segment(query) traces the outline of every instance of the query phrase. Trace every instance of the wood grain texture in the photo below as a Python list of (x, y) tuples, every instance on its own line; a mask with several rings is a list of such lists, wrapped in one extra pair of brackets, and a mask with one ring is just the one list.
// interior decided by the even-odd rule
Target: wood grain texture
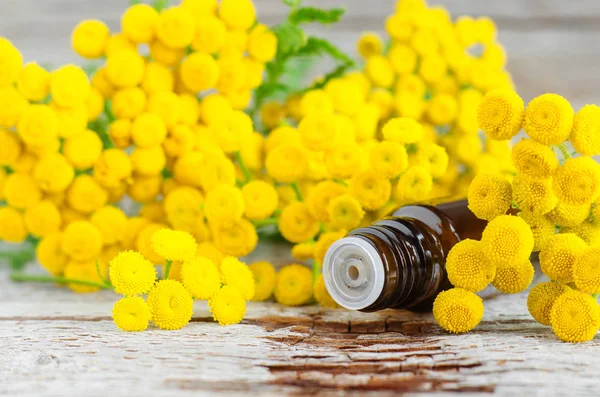
[[(508, 68), (514, 76), (518, 89), (526, 101), (544, 92), (556, 92), (569, 98), (576, 107), (597, 101), (596, 92), (600, 91), (600, 74), (596, 73), (595, 66), (600, 60), (600, 42), (596, 38), (600, 25), (600, 2), (593, 0), (514, 0), (492, 1), (468, 0), (430, 0), (431, 4), (445, 5), (455, 15), (489, 15), (495, 19), (500, 29), (500, 40), (505, 46), (509, 55)], [(112, 29), (118, 29), (120, 12), (127, 6), (128, 0), (2, 0), (2, 11), (0, 15), (0, 35), (9, 37), (23, 52), (26, 59), (56, 64), (82, 61), (69, 49), (69, 36), (72, 29), (80, 19), (95, 17), (106, 21)], [(345, 6), (348, 13), (341, 23), (330, 28), (313, 27), (310, 32), (328, 37), (346, 50), (353, 52), (355, 40), (361, 30), (371, 30), (383, 33), (383, 20), (394, 8), (395, 0), (306, 0), (306, 4), (318, 4), (322, 6)], [(280, 21), (286, 10), (279, 0), (255, 0), (260, 20), (271, 25)]]
[(118, 331), (110, 319), (110, 311), (116, 296), (110, 292), (77, 296), (67, 290), (46, 286), (9, 283), (3, 279), (0, 286), (0, 394), (26, 396), (55, 395), (135, 395), (158, 396), (261, 394), (274, 396), (295, 395), (396, 395), (403, 391), (414, 395), (436, 392), (472, 392), (502, 395), (595, 395), (599, 384), (596, 372), (600, 361), (599, 339), (579, 346), (559, 342), (548, 328), (536, 324), (528, 315), (524, 295), (496, 297), (487, 301), (484, 319), (474, 332), (464, 335), (448, 335), (437, 327), (430, 316), (400, 311), (386, 311), (370, 314), (338, 310), (324, 310), (318, 307), (286, 308), (270, 303), (252, 303), (242, 324), (223, 328), (212, 322), (205, 303), (197, 302), (192, 323), (181, 331), (163, 331), (153, 328), (141, 333), (126, 333)]

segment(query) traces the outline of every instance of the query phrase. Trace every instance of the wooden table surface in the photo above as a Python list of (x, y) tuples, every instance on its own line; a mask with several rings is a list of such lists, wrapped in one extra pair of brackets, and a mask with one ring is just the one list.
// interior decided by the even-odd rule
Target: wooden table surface
[[(211, 321), (207, 307), (198, 301), (192, 323), (180, 331), (151, 330), (132, 334), (118, 331), (109, 318), (115, 295), (109, 292), (81, 296), (49, 285), (15, 284), (8, 281), (7, 267), (0, 267), (0, 395), (23, 396), (62, 395), (144, 395), (148, 396), (219, 395), (385, 395), (455, 392), (507, 395), (597, 395), (599, 387), (600, 347), (598, 340), (576, 346), (559, 342), (548, 328), (536, 324), (527, 313), (524, 294), (487, 299), (484, 320), (474, 332), (457, 336), (440, 331), (430, 316), (398, 311), (388, 311), (372, 314), (307, 307), (293, 309), (271, 304), (249, 304), (247, 317), (240, 326), (220, 327)], [(489, 15), (496, 19), (509, 55), (509, 67), (525, 100), (545, 92), (559, 92), (578, 106), (596, 101), (596, 92), (600, 92), (600, 75), (596, 69), (600, 52), (600, 2), (596, 0), (505, 0), (501, 1), (447, 0), (434, 2), (447, 5), (454, 14)], [(10, 37), (23, 52), (26, 59), (55, 64), (81, 61), (69, 50), (69, 33), (80, 18), (99, 17), (115, 27), (127, 0), (1, 0), (0, 35)], [(313, 32), (328, 37), (350, 52), (359, 30), (382, 30), (381, 22), (393, 7), (393, 0), (315, 0), (306, 2), (348, 7), (347, 19), (331, 29), (313, 28)], [(276, 23), (286, 9), (276, 0), (255, 0), (262, 21)], [(287, 261), (279, 255), (275, 261)]]

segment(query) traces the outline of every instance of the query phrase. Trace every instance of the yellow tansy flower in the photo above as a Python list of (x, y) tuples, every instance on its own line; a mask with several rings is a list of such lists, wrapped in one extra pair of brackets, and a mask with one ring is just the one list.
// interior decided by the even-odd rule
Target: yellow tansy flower
[(500, 174), (479, 173), (472, 181), (468, 189), (468, 204), (469, 208), (478, 218), (490, 221), (496, 217), (505, 214), (509, 210), (512, 198), (512, 187), (510, 181)]
[(524, 121), (524, 131), (535, 141), (545, 145), (558, 145), (568, 138), (573, 126), (574, 115), (574, 111), (569, 102), (561, 96), (556, 94), (544, 94), (532, 100), (527, 106)]
[(299, 202), (295, 202), (285, 207), (281, 214), (278, 221), (279, 230), (284, 237), (289, 241), (295, 243), (303, 242), (309, 240), (317, 235), (319, 231), (319, 223), (313, 216), (307, 204)]
[(513, 178), (512, 185), (513, 200), (518, 207), (534, 214), (543, 215), (551, 211), (557, 205), (558, 201), (552, 190), (552, 178), (543, 179), (530, 177), (522, 174), (518, 174)]
[(117, 301), (113, 307), (112, 316), (117, 327), (122, 330), (128, 332), (133, 332), (144, 331), (147, 327), (151, 317), (150, 308), (142, 297), (126, 297)]
[(470, 331), (478, 325), (483, 317), (484, 311), (483, 303), (481, 298), (472, 292), (459, 288), (454, 288), (449, 290), (441, 292), (436, 298), (433, 305), (433, 316), (437, 323), (444, 329), (452, 333), (462, 333)]
[(62, 274), (68, 260), (68, 258), (61, 248), (61, 234), (57, 232), (57, 233), (48, 234), (40, 240), (36, 247), (36, 258), (42, 267), (51, 274), (57, 276)]
[(556, 225), (547, 217), (530, 213), (526, 211), (521, 211), (518, 216), (525, 220), (531, 229), (534, 237), (534, 245), (533, 252), (537, 252), (543, 250), (547, 243), (550, 237), (554, 235), (556, 231)]
[(46, 98), (50, 92), (50, 73), (35, 62), (30, 62), (25, 65), (21, 71), (16, 82), (16, 86), (19, 92), (27, 99), (31, 101), (40, 101)]
[(56, 205), (49, 200), (43, 200), (26, 209), (24, 216), (25, 223), (27, 228), (32, 235), (36, 237), (43, 237), (49, 234), (60, 231), (60, 229), (62, 222), (61, 214)]
[(219, 17), (226, 23), (229, 28), (247, 30), (253, 25), (256, 19), (256, 13), (253, 2), (250, 0), (222, 0), (219, 7)]
[(293, 264), (282, 267), (277, 275), (277, 282), (274, 294), (277, 302), (287, 306), (300, 306), (309, 302), (313, 294), (312, 273), (307, 267), (297, 264)]
[(427, 199), (433, 187), (433, 181), (432, 176), (425, 167), (419, 165), (410, 167), (410, 168), (400, 176), (396, 188), (396, 196), (402, 200), (413, 202), (421, 201)]
[(552, 176), (558, 167), (558, 160), (551, 148), (547, 146), (528, 139), (523, 139), (512, 148), (512, 160), (514, 165), (518, 172), (537, 178), (547, 178)]
[(241, 219), (245, 211), (244, 198), (240, 189), (227, 185), (220, 185), (208, 191), (204, 205), (204, 209), (207, 219), (211, 222), (217, 222), (225, 223)]
[(550, 318), (553, 331), (558, 338), (566, 342), (585, 342), (593, 339), (597, 332), (600, 325), (600, 308), (596, 300), (589, 295), (575, 290), (571, 290), (564, 293), (557, 298), (552, 306)]
[(219, 223), (215, 225), (211, 225), (211, 230), (215, 247), (224, 254), (238, 257), (247, 255), (254, 250), (258, 242), (258, 236), (255, 228), (252, 223), (245, 219), (241, 219), (236, 221), (225, 223)]
[(16, 172), (8, 175), (4, 183), (4, 200), (11, 206), (20, 209), (25, 209), (34, 205), (40, 201), (42, 197), (42, 194), (33, 177), (25, 173)]
[(392, 119), (385, 124), (382, 129), (383, 137), (388, 140), (404, 144), (416, 143), (423, 139), (424, 133), (422, 125), (413, 119), (404, 117), (405, 118), (396, 118)]
[(548, 238), (546, 245), (540, 253), (539, 257), (541, 269), (550, 279), (564, 283), (568, 283), (573, 281), (573, 266), (577, 258), (581, 256), (587, 248), (587, 244), (581, 239), (574, 234), (570, 233), (560, 233), (552, 236)]
[(481, 102), (478, 109), (478, 119), (480, 128), (485, 132), (490, 139), (499, 140), (511, 139), (520, 131), (523, 123), (524, 111), (524, 104), (522, 99), (512, 89), (497, 89), (487, 93)]
[(75, 221), (67, 225), (61, 236), (61, 244), (62, 250), (74, 260), (79, 261), (87, 261), (97, 257), (101, 252), (103, 245), (102, 235), (98, 228), (90, 222), (81, 220), (83, 221)]
[(122, 251), (109, 262), (109, 273), (111, 282), (117, 293), (127, 296), (133, 296), (147, 293), (152, 287), (156, 280), (156, 271), (153, 264), (139, 253), (134, 251)]
[(257, 301), (265, 301), (271, 297), (275, 288), (277, 275), (275, 269), (271, 263), (265, 261), (253, 262), (249, 267), (252, 272), (255, 283), (255, 293), (252, 300)]
[(147, 302), (150, 309), (152, 322), (160, 328), (167, 330), (174, 330), (183, 328), (191, 319), (193, 312), (193, 299), (181, 283), (174, 280), (161, 280), (152, 287), (148, 294)]
[(573, 205), (589, 204), (596, 200), (600, 194), (600, 165), (590, 157), (578, 157), (569, 159), (562, 165), (557, 170), (553, 179), (553, 188), (556, 195), (562, 202)]
[(574, 227), (579, 225), (587, 219), (590, 214), (591, 206), (590, 204), (576, 205), (567, 204), (559, 200), (558, 204), (545, 216), (557, 226), (566, 227)]
[(335, 229), (344, 229), (348, 230), (353, 229), (359, 226), (365, 214), (358, 200), (349, 194), (346, 194), (339, 196), (332, 199), (327, 206), (328, 216), (330, 226)]
[(482, 235), (481, 241), (483, 250), (486, 252), (490, 260), (496, 262), (499, 267), (506, 265), (525, 262), (528, 259), (532, 251), (534, 242), (533, 235), (530, 228), (524, 220), (516, 216), (502, 215), (489, 222)]
[(23, 62), (22, 56), (18, 49), (7, 39), (0, 36), (0, 86), (7, 86), (12, 84), (17, 79), (18, 75), (22, 68)]
[(241, 322), (246, 312), (246, 301), (238, 289), (225, 285), (210, 299), (209, 306), (214, 319), (216, 321), (223, 326), (237, 324)]
[(110, 36), (110, 31), (107, 25), (101, 21), (93, 19), (89, 19), (79, 23), (74, 29), (71, 36), (71, 46), (76, 53), (85, 58), (92, 59), (101, 57), (104, 53), (105, 47)]
[(155, 35), (156, 26), (158, 19), (158, 13), (151, 5), (141, 3), (133, 5), (126, 10), (121, 19), (121, 30), (128, 39), (135, 43), (141, 44), (142, 43), (148, 44), (152, 41)]
[(254, 298), (255, 292), (255, 283), (252, 270), (245, 264), (237, 259), (237, 258), (229, 256), (224, 258), (221, 264), (220, 269), (221, 271), (223, 284), (228, 285), (238, 290), (246, 300), (250, 300)]
[(360, 37), (357, 44), (357, 49), (360, 56), (366, 59), (372, 56), (380, 55), (383, 49), (383, 43), (381, 37), (377, 33), (373, 32), (364, 32)]
[(452, 248), (449, 253), (446, 260), (446, 268), (449, 280), (453, 286), (475, 292), (478, 292), (486, 288), (496, 275), (496, 263), (489, 261), (484, 250), (482, 248), (482, 244), (478, 241), (466, 239), (461, 241)]
[(267, 156), (265, 165), (268, 174), (280, 183), (289, 183), (297, 181), (306, 175), (309, 165), (307, 152), (302, 146), (295, 144), (283, 144), (270, 151)]
[(571, 290), (568, 286), (555, 282), (538, 283), (529, 293), (527, 301), (527, 305), (529, 312), (536, 321), (543, 325), (551, 325), (551, 321), (550, 316), (553, 305), (556, 299), (566, 292)]
[(328, 292), (325, 286), (323, 275), (319, 275), (315, 282), (313, 287), (314, 295), (315, 299), (320, 306), (327, 308), (338, 308), (340, 307), (333, 299)]
[(534, 277), (535, 269), (529, 260), (525, 260), (527, 261), (514, 263), (507, 265), (498, 267), (495, 278), (492, 282), (493, 287), (506, 294), (513, 294), (521, 292), (527, 289), (530, 285)]
[(185, 261), (194, 257), (197, 249), (197, 244), (193, 236), (187, 232), (168, 229), (163, 229), (153, 233), (151, 240), (152, 247), (157, 254), (168, 260), (177, 261)]
[(314, 242), (308, 242), (306, 243), (300, 243), (296, 244), (292, 247), (291, 252), (292, 257), (298, 261), (305, 261), (314, 258), (315, 246)]
[(25, 224), (24, 218), (22, 213), (16, 209), (9, 206), (0, 207), (0, 240), (10, 243), (21, 243), (28, 237), (28, 231)]
[(360, 203), (364, 209), (373, 211), (382, 208), (389, 201), (391, 194), (391, 185), (390, 181), (373, 171), (369, 170), (355, 173), (350, 182), (350, 192)]
[(206, 257), (196, 257), (183, 262), (181, 269), (181, 280), (184, 286), (193, 298), (197, 299), (206, 300), (211, 299), (219, 290), (221, 286), (221, 278), (219, 270), (213, 261)]
[(584, 250), (577, 256), (575, 258), (573, 265), (573, 279), (578, 290), (583, 292), (596, 294), (600, 292), (600, 248), (593, 246)]
[(250, 220), (258, 220), (267, 218), (277, 209), (279, 198), (275, 188), (270, 184), (264, 181), (256, 180), (248, 183), (242, 187), (242, 194), (244, 202), (245, 214)]

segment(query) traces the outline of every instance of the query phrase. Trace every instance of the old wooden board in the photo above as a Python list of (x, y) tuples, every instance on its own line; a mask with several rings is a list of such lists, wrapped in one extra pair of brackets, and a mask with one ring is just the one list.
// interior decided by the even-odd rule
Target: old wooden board
[(600, 364), (600, 340), (578, 345), (559, 342), (548, 328), (538, 325), (527, 314), (524, 295), (495, 297), (487, 300), (484, 320), (476, 330), (466, 335), (450, 335), (440, 330), (429, 315), (392, 311), (369, 314), (316, 307), (286, 308), (270, 303), (252, 303), (242, 324), (223, 328), (213, 322), (205, 304), (197, 301), (192, 323), (180, 331), (163, 331), (153, 328), (141, 333), (125, 333), (118, 330), (109, 316), (116, 297), (112, 292), (76, 295), (65, 289), (47, 285), (15, 284), (7, 280), (7, 271), (2, 269), (0, 285), (0, 394), (24, 396), (57, 395), (133, 395), (158, 396), (259, 394), (276, 396), (295, 395), (396, 395), (400, 392), (412, 393), (473, 392), (503, 395), (596, 395), (599, 384), (596, 370)]

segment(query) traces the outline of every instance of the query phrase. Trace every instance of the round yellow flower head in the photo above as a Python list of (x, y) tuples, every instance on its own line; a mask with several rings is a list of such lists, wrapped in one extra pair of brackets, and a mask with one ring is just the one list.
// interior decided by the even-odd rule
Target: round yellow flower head
[[(68, 279), (74, 279), (94, 282), (99, 284), (102, 280), (98, 274), (95, 261), (90, 260), (81, 262), (72, 260), (64, 267), (64, 277)], [(75, 283), (68, 283), (67, 286), (73, 291), (79, 293), (87, 293), (99, 291), (99, 287), (93, 286), (83, 285)]]
[(208, 90), (214, 88), (219, 80), (220, 74), (219, 65), (210, 55), (198, 52), (195, 52), (188, 56), (182, 63), (179, 71), (182, 81), (188, 89), (194, 92), (198, 92)]
[(62, 274), (69, 258), (62, 251), (60, 242), (61, 238), (61, 234), (57, 232), (57, 233), (48, 234), (40, 240), (36, 248), (36, 258), (42, 267), (51, 274), (57, 276)]
[(311, 271), (305, 266), (298, 264), (287, 265), (280, 269), (277, 275), (277, 281), (274, 294), (277, 302), (287, 306), (300, 306), (308, 303), (312, 297), (313, 293), (312, 276)]
[(189, 11), (181, 7), (171, 7), (161, 12), (156, 23), (156, 37), (165, 45), (171, 48), (176, 49), (185, 48), (191, 44), (195, 33), (195, 25), (193, 17)]
[(147, 148), (135, 148), (131, 155), (131, 160), (133, 168), (136, 174), (146, 176), (155, 176), (160, 174), (163, 170), (166, 164), (166, 158), (165, 153), (161, 146), (155, 146)]
[(253, 273), (245, 263), (241, 262), (235, 257), (230, 256), (224, 258), (221, 264), (220, 269), (221, 271), (223, 284), (228, 285), (239, 290), (243, 297), (247, 300), (253, 299), (255, 294), (255, 283)]
[(247, 30), (253, 25), (256, 19), (256, 13), (253, 2), (250, 0), (222, 0), (219, 9), (219, 16), (227, 25), (231, 29)]
[(171, 129), (177, 125), (181, 114), (181, 103), (177, 94), (169, 91), (163, 91), (161, 92), (157, 92), (151, 95), (148, 100), (147, 110), (151, 113), (154, 113), (162, 117), (168, 129)]
[(364, 211), (358, 200), (354, 197), (348, 194), (343, 194), (343, 195), (333, 198), (327, 206), (328, 217), (330, 226), (334, 229), (341, 230), (349, 230), (358, 227), (365, 215)]
[(449, 280), (453, 286), (475, 292), (478, 292), (486, 288), (496, 275), (496, 264), (488, 260), (480, 242), (470, 239), (466, 239), (461, 241), (452, 248), (449, 253), (446, 260), (446, 268)]
[(343, 185), (330, 180), (326, 180), (321, 182), (311, 189), (306, 202), (313, 216), (318, 220), (327, 222), (329, 219), (328, 206), (331, 200), (346, 193), (348, 189)]
[(437, 323), (445, 330), (456, 334), (470, 331), (478, 325), (483, 317), (484, 311), (484, 307), (482, 299), (471, 291), (459, 288), (455, 288), (441, 292), (436, 298), (433, 305), (433, 316)]
[[(421, 62), (419, 66), (419, 74), (424, 81), (428, 84), (436, 84), (440, 82), (447, 74), (448, 69), (447, 64), (444, 58), (440, 55), (433, 52), (428, 54), (423, 55)], [(456, 109), (450, 111), (450, 113), (455, 113)], [(455, 106), (455, 102), (454, 104), (449, 106)]]
[(551, 211), (557, 205), (558, 201), (552, 190), (552, 178), (543, 179), (531, 177), (522, 174), (518, 174), (513, 178), (512, 187), (513, 199), (519, 208), (534, 214), (543, 215)]
[(194, 132), (189, 126), (183, 124), (179, 124), (172, 128), (169, 135), (163, 144), (165, 152), (169, 157), (179, 157), (193, 151), (196, 143), (196, 138)]
[(10, 128), (16, 126), (20, 118), (27, 108), (29, 104), (27, 100), (18, 90), (11, 86), (0, 87), (0, 127)]
[(63, 251), (74, 260), (79, 261), (84, 261), (91, 260), (98, 257), (101, 252), (103, 245), (102, 235), (98, 228), (90, 222), (82, 220), (72, 222), (65, 228), (61, 237), (61, 246)]
[(136, 117), (131, 126), (131, 136), (136, 146), (143, 148), (147, 148), (159, 145), (164, 141), (167, 135), (167, 128), (162, 118), (157, 114), (145, 112)]
[(548, 238), (544, 249), (540, 251), (539, 258), (541, 270), (552, 280), (564, 283), (568, 283), (573, 281), (573, 268), (575, 261), (587, 250), (587, 244), (581, 239), (574, 234), (570, 233), (560, 233), (552, 236)]
[(486, 252), (490, 260), (496, 262), (499, 267), (512, 264), (524, 262), (528, 259), (532, 251), (534, 242), (532, 233), (530, 228), (524, 220), (516, 216), (502, 215), (489, 222), (482, 235), (481, 241), (483, 250)]
[(219, 269), (221, 263), (225, 256), (221, 251), (219, 251), (213, 243), (207, 241), (200, 243), (199, 242), (196, 254), (197, 257), (204, 257), (210, 259)]
[(517, 93), (510, 89), (497, 89), (487, 93), (479, 106), (477, 115), (480, 128), (485, 132), (490, 139), (499, 140), (505, 140), (510, 139), (516, 135), (521, 129), (523, 123), (524, 111), (524, 102)]
[(173, 72), (166, 66), (159, 62), (147, 62), (145, 68), (144, 75), (141, 86), (148, 95), (151, 95), (158, 92), (169, 91), (173, 90), (175, 82)]
[(525, 211), (521, 211), (518, 216), (522, 218), (531, 228), (534, 238), (534, 245), (533, 252), (537, 252), (543, 250), (547, 243), (550, 237), (554, 235), (556, 231), (555, 223), (545, 216), (537, 215)]
[(418, 164), (426, 168), (429, 173), (435, 178), (440, 178), (447, 172), (449, 161), (449, 157), (445, 148), (433, 143), (421, 143), (417, 153), (417, 160)]
[(246, 301), (240, 291), (231, 286), (225, 285), (210, 299), (209, 306), (214, 319), (216, 321), (222, 326), (237, 324), (241, 322), (246, 312)]
[(428, 104), (428, 112), (429, 118), (433, 124), (441, 126), (450, 124), (457, 118), (458, 112), (458, 103), (454, 96), (446, 93), (442, 93), (433, 97), (432, 101)]
[(156, 280), (156, 271), (154, 265), (140, 254), (134, 251), (123, 251), (109, 261), (109, 273), (111, 282), (117, 293), (127, 296), (133, 296), (147, 293), (153, 286)]
[(117, 327), (122, 330), (128, 332), (133, 332), (144, 331), (147, 327), (151, 317), (150, 308), (142, 297), (133, 297), (129, 296), (118, 300), (113, 307), (112, 316)]
[(303, 143), (308, 149), (316, 151), (326, 151), (333, 148), (337, 137), (340, 132), (338, 126), (331, 114), (315, 113), (304, 117), (300, 123), (298, 129)]
[(554, 94), (545, 94), (533, 99), (528, 105), (525, 113), (524, 124), (524, 131), (535, 141), (545, 145), (558, 145), (568, 138), (573, 126), (574, 114), (574, 110), (568, 101), (560, 95)]
[(75, 179), (67, 191), (67, 201), (70, 207), (75, 210), (85, 214), (89, 214), (102, 207), (108, 202), (108, 193), (98, 184), (94, 178), (86, 174), (82, 174)]
[(267, 156), (265, 165), (268, 174), (277, 181), (283, 183), (289, 183), (297, 181), (304, 177), (308, 171), (308, 156), (307, 152), (302, 146), (295, 144), (283, 144), (271, 150)]
[(90, 130), (87, 130), (80, 134), (64, 141), (63, 153), (67, 160), (72, 164), (74, 168), (83, 170), (92, 167), (102, 154), (102, 142), (96, 133)]
[(597, 332), (600, 325), (600, 309), (595, 299), (590, 295), (574, 290), (565, 292), (555, 299), (550, 316), (550, 321), (553, 330), (558, 338), (566, 342), (585, 342), (593, 339)]
[(556, 195), (562, 202), (573, 205), (589, 204), (596, 200), (600, 194), (600, 165), (590, 157), (579, 157), (569, 159), (557, 169), (553, 181), (553, 188)]
[(20, 72), (19, 76), (16, 82), (16, 86), (19, 92), (27, 99), (31, 101), (40, 101), (46, 98), (50, 92), (50, 73), (35, 62), (31, 62), (26, 64)]
[(327, 152), (325, 158), (326, 167), (332, 178), (344, 179), (351, 178), (354, 173), (361, 168), (361, 161), (362, 163), (361, 155), (362, 149), (355, 143), (345, 143), (347, 144), (338, 145), (333, 149)]
[(112, 85), (119, 88), (131, 88), (136, 86), (142, 82), (144, 76), (145, 64), (144, 59), (136, 52), (132, 50), (123, 50), (107, 58), (106, 65), (106, 76)]
[[(169, 221), (175, 228), (188, 230), (192, 228), (190, 226), (198, 218), (202, 215), (201, 207), (203, 200), (201, 193), (196, 189), (186, 186), (180, 186), (167, 193), (164, 203), (164, 208)], [(185, 225), (189, 227), (182, 227)]]
[(220, 223), (216, 225), (211, 225), (212, 230), (213, 242), (216, 248), (224, 254), (239, 257), (247, 255), (253, 251), (258, 242), (258, 236), (254, 225), (245, 219), (242, 219), (231, 222), (225, 223)]
[(327, 308), (338, 308), (340, 307), (333, 299), (328, 292), (325, 285), (323, 276), (322, 274), (315, 280), (313, 288), (314, 294), (315, 299), (320, 306)]
[(208, 300), (212, 298), (219, 290), (221, 286), (221, 279), (218, 268), (211, 259), (204, 257), (196, 257), (183, 262), (181, 269), (181, 280), (184, 286), (194, 299)]
[(85, 58), (92, 59), (101, 57), (104, 53), (106, 45), (110, 36), (110, 31), (107, 25), (101, 21), (93, 19), (81, 21), (74, 29), (71, 36), (71, 46), (76, 53)]
[(381, 37), (377, 33), (373, 32), (364, 32), (360, 37), (357, 44), (357, 50), (361, 57), (367, 59), (372, 56), (379, 55), (382, 53), (383, 47), (383, 43)]
[(567, 286), (556, 282), (546, 282), (537, 284), (529, 293), (527, 303), (528, 309), (533, 318), (542, 325), (551, 325), (550, 318), (552, 307), (557, 298), (571, 289)]
[(396, 189), (396, 196), (402, 200), (413, 202), (421, 201), (427, 199), (433, 187), (433, 183), (432, 176), (424, 166), (412, 166), (400, 176)]
[(124, 250), (131, 250), (135, 248), (135, 241), (138, 235), (143, 228), (149, 224), (150, 224), (150, 220), (139, 216), (127, 218), (127, 224), (124, 229), (122, 238), (121, 245)]
[(558, 167), (558, 160), (551, 148), (547, 146), (528, 139), (523, 139), (512, 147), (512, 161), (518, 172), (537, 178), (547, 178), (552, 176)]
[(573, 233), (575, 234), (589, 245), (594, 246), (600, 244), (600, 225), (597, 223), (587, 222), (583, 222), (575, 227), (569, 228), (561, 228), (561, 233)]
[(576, 114), (574, 119), (573, 130), (571, 131), (570, 140), (576, 150), (581, 154), (587, 156), (592, 156), (600, 154), (600, 139), (598, 136), (597, 132), (600, 128), (600, 123), (598, 120), (600, 116), (600, 108), (596, 105), (586, 105)]
[(59, 231), (62, 223), (61, 213), (55, 204), (49, 200), (43, 200), (26, 209), (24, 216), (25, 223), (27, 228), (32, 235), (39, 238)]
[(408, 158), (406, 150), (402, 144), (391, 141), (383, 141), (375, 144), (370, 151), (370, 168), (378, 174), (387, 179), (393, 179), (408, 168)]
[(230, 153), (238, 151), (245, 145), (247, 145), (248, 139), (251, 139), (253, 131), (253, 126), (251, 118), (243, 112), (238, 110), (235, 110), (230, 113), (228, 117), (212, 126), (214, 132), (220, 147), (226, 153)]
[(370, 170), (358, 172), (352, 177), (349, 184), (350, 192), (360, 203), (364, 209), (372, 211), (380, 209), (389, 201), (391, 194), (391, 182), (375, 172)]
[(275, 269), (271, 263), (265, 261), (253, 262), (249, 267), (252, 272), (255, 283), (255, 294), (253, 298), (254, 301), (265, 301), (271, 297), (275, 288), (277, 275)]
[(148, 294), (147, 303), (150, 308), (152, 322), (161, 329), (170, 330), (182, 329), (191, 319), (193, 312), (193, 299), (181, 283), (174, 280), (161, 280), (152, 287)]
[(22, 146), (17, 134), (7, 130), (0, 129), (0, 166), (7, 166), (11, 165), (17, 161), (21, 155), (22, 151)]
[(51, 105), (55, 111), (59, 119), (59, 136), (62, 138), (70, 138), (79, 134), (86, 130), (88, 119), (88, 115), (87, 100), (86, 103), (81, 103), (69, 108), (60, 108), (55, 103), (51, 103)]
[(393, 85), (395, 77), (393, 67), (388, 59), (381, 55), (374, 55), (366, 60), (365, 71), (374, 86), (379, 87), (388, 88)]
[(104, 48), (104, 56), (108, 57), (117, 53), (124, 50), (130, 50), (137, 51), (137, 44), (129, 40), (125, 34), (121, 33), (116, 33), (111, 35), (107, 40), (106, 44)]
[(113, 95), (112, 102), (112, 111), (117, 119), (134, 119), (140, 115), (141, 115), (145, 108), (147, 99), (146, 94), (140, 87), (132, 87), (119, 90)]
[(91, 215), (90, 220), (100, 231), (102, 233), (104, 244), (111, 245), (121, 241), (124, 236), (125, 230), (127, 226), (127, 216), (121, 209), (113, 206), (104, 206), (96, 211)]
[(176, 231), (169, 229), (163, 229), (154, 233), (151, 239), (152, 247), (157, 254), (171, 261), (185, 261), (194, 257), (197, 249), (197, 243), (192, 235), (183, 231)]
[(19, 135), (25, 144), (34, 147), (40, 147), (48, 145), (58, 136), (60, 122), (57, 114), (50, 106), (35, 104), (24, 110), (19, 120), (17, 129)]
[(575, 259), (572, 269), (573, 279), (578, 290), (587, 293), (600, 293), (600, 256), (599, 258), (600, 248), (593, 246), (583, 250)]
[(123, 33), (128, 39), (134, 43), (139, 44), (143, 43), (148, 44), (152, 41), (155, 35), (156, 26), (158, 19), (158, 13), (151, 5), (141, 3), (133, 5), (126, 10), (121, 19), (121, 29)]
[(244, 213), (244, 200), (241, 190), (235, 187), (227, 185), (220, 185), (207, 192), (206, 200), (204, 204), (204, 208), (207, 219), (211, 222), (222, 222), (224, 223), (241, 219)]
[(500, 291), (506, 294), (513, 294), (521, 292), (527, 289), (533, 280), (535, 269), (529, 260), (526, 261), (503, 266), (499, 267), (497, 270), (496, 275), (492, 283), (493, 286)]
[(10, 243), (21, 243), (28, 237), (28, 231), (22, 213), (16, 209), (9, 206), (0, 207), (0, 240)]
[(16, 80), (23, 65), (23, 59), (21, 54), (17, 48), (7, 39), (3, 37), (0, 37), (0, 86), (7, 86), (12, 84)]
[(579, 225), (589, 217), (591, 208), (591, 204), (575, 205), (567, 204), (559, 200), (559, 201), (555, 208), (546, 215), (547, 218), (557, 226), (566, 227), (574, 227)]
[(142, 226), (141, 226), (137, 235), (135, 238), (134, 248), (142, 255), (153, 263), (156, 264), (165, 264), (165, 258), (157, 253), (153, 248), (152, 239), (153, 235), (157, 232), (165, 228), (165, 225), (158, 223), (148, 223)]
[(242, 194), (244, 202), (245, 216), (252, 220), (260, 220), (268, 217), (277, 209), (279, 197), (274, 187), (265, 181), (255, 180), (248, 183), (242, 187)]
[(338, 231), (336, 232), (326, 232), (321, 234), (318, 239), (316, 243), (314, 243), (313, 253), (314, 259), (317, 263), (322, 264), (324, 260), (326, 253), (333, 243), (340, 239), (344, 237), (346, 233), (345, 231)]
[(196, 31), (191, 46), (195, 51), (208, 54), (213, 54), (218, 52), (224, 45), (226, 40), (227, 30), (226, 26), (220, 19), (213, 16), (204, 16), (201, 18), (196, 18)]
[(95, 164), (93, 169), (95, 179), (104, 187), (108, 189), (113, 189), (121, 186), (123, 182), (130, 182), (130, 178), (132, 174), (132, 163), (130, 157), (124, 152), (118, 149), (112, 148), (103, 151), (99, 159)]
[(405, 117), (401, 118), (395, 118), (390, 120), (383, 126), (382, 131), (383, 137), (387, 140), (397, 142), (403, 144), (407, 144), (416, 143), (422, 140), (424, 136), (424, 131), (422, 125), (410, 118)]
[(320, 114), (329, 115), (333, 114), (334, 110), (333, 102), (331, 98), (328, 93), (321, 89), (315, 89), (309, 91), (303, 95), (300, 104), (301, 112), (304, 117), (309, 115), (316, 114)]
[(248, 37), (248, 52), (253, 59), (264, 63), (268, 62), (275, 57), (277, 50), (277, 36), (269, 29), (267, 25), (259, 24), (253, 28)]
[(16, 172), (7, 176), (7, 177), (4, 183), (4, 199), (7, 204), (18, 209), (25, 209), (34, 205), (40, 201), (42, 197), (42, 194), (34, 178), (28, 174)]
[(308, 205), (300, 202), (294, 202), (283, 209), (278, 221), (279, 230), (286, 240), (295, 243), (303, 242), (309, 240), (318, 234), (320, 227), (318, 222), (313, 216)]
[(89, 95), (91, 86), (88, 78), (84, 71), (80, 67), (72, 65), (66, 65), (52, 72), (50, 82), (50, 90), (52, 95), (52, 99), (61, 107), (72, 107), (84, 103)]
[(468, 204), (469, 208), (478, 218), (490, 221), (498, 216), (506, 214), (510, 207), (512, 198), (512, 187), (510, 181), (505, 177), (499, 174), (480, 173), (474, 178), (469, 186), (468, 193)]

